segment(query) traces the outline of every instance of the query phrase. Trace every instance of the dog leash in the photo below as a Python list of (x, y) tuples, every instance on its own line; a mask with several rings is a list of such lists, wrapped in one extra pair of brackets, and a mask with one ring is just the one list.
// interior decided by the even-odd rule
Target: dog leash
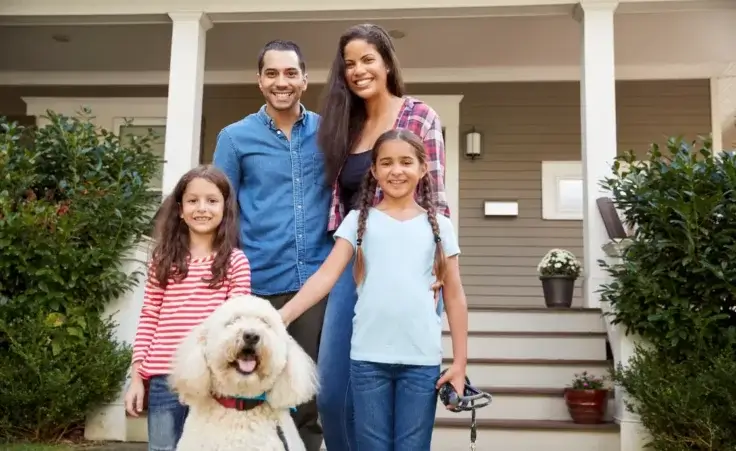
[(281, 426), (282, 425), (277, 425), (276, 428), (276, 432), (284, 447), (284, 451), (289, 451), (288, 443), (285, 436), (284, 432)]
[[(477, 430), (476, 417), (476, 410), (490, 405), (492, 401), (492, 395), (481, 390), (473, 386), (466, 375), (463, 396), (460, 396), (449, 382), (444, 384), (438, 391), (438, 395), (442, 403), (446, 406), (452, 406), (449, 410), (456, 413), (466, 411), (471, 411), (470, 440), (470, 451), (476, 451)], [(440, 378), (444, 374), (447, 370), (441, 371)], [(475, 401), (481, 401), (478, 405)]]

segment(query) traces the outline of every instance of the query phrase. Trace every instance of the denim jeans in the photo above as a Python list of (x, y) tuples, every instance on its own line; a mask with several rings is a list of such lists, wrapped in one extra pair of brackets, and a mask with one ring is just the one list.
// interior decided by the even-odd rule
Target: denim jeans
[(352, 321), (357, 300), (356, 285), (353, 278), (353, 264), (350, 263), (336, 283), (328, 297), (318, 356), (318, 368), (320, 383), (320, 391), (317, 397), (317, 404), (326, 448), (331, 451), (357, 451), (352, 395), (350, 385), (350, 343), (352, 335)]
[[(320, 383), (320, 391), (317, 397), (317, 403), (325, 444), (329, 451), (356, 451), (355, 423), (352, 391), (350, 379), (350, 346), (352, 334), (352, 324), (357, 297), (356, 286), (353, 276), (353, 264), (350, 263), (336, 283), (329, 295), (323, 325), (318, 358), (318, 368)], [(440, 295), (438, 313), (444, 309), (443, 299)]]
[(430, 451), (437, 401), (436, 382), (440, 372), (440, 365), (428, 366), (406, 365), (353, 361), (351, 363), (351, 380), (355, 409), (356, 439), (359, 451)]
[(184, 423), (188, 413), (188, 408), (180, 403), (177, 395), (171, 392), (165, 376), (155, 376), (150, 379), (147, 417), (148, 433), (148, 451), (174, 451), (182, 434)]

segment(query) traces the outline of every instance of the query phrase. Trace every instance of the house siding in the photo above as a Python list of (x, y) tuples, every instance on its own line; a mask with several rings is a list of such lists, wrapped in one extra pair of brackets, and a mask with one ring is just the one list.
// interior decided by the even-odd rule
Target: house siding
[[(483, 134), (482, 156), (474, 161), (460, 157), (460, 174), (459, 238), (462, 251), (461, 268), (465, 289), (470, 305), (543, 306), (540, 283), (536, 274), (536, 265), (547, 250), (556, 247), (568, 248), (582, 260), (582, 221), (550, 221), (541, 219), (541, 162), (547, 160), (581, 160), (579, 84), (571, 82), (539, 82), (535, 83), (500, 83), (413, 85), (407, 88), (414, 95), (464, 94), (461, 106), (461, 137), (473, 127)], [(618, 146), (620, 151), (631, 149), (643, 155), (652, 141), (663, 144), (668, 136), (680, 134), (691, 140), (711, 132), (709, 80), (674, 80), (670, 81), (624, 81), (617, 83)], [(217, 134), (221, 128), (260, 107), (263, 99), (254, 86), (207, 86), (204, 94), (203, 113), (205, 120), (203, 161), (211, 161)], [(25, 112), (20, 96), (83, 96), (96, 97), (119, 96), (166, 96), (166, 87), (50, 87), (0, 88), (0, 114), (21, 114)], [(514, 218), (484, 218), (483, 200), (500, 200), (519, 201), (519, 216)], [(305, 106), (315, 109), (322, 86), (310, 86), (304, 97)], [(580, 279), (576, 287), (574, 305), (582, 305)]]

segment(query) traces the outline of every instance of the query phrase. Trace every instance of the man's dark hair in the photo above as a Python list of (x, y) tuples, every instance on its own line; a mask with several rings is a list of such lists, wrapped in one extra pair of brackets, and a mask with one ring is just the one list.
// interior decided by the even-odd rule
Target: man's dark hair
[(258, 73), (260, 74), (263, 68), (264, 63), (263, 61), (265, 53), (271, 50), (278, 51), (292, 51), (296, 53), (299, 61), (299, 66), (302, 72), (306, 72), (306, 66), (300, 47), (292, 41), (288, 40), (274, 40), (267, 43), (261, 50), (258, 57)]

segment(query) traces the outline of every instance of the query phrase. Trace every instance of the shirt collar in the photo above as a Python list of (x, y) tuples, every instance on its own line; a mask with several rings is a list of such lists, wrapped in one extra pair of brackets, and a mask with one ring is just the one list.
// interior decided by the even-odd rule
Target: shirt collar
[[(273, 120), (268, 114), (266, 110), (266, 106), (265, 104), (258, 110), (258, 117), (262, 120), (264, 124), (268, 126), (274, 130), (278, 130), (277, 129), (276, 125)], [(300, 113), (297, 119), (296, 123), (304, 121), (306, 117), (306, 109), (303, 104), (299, 104), (300, 109)]]

